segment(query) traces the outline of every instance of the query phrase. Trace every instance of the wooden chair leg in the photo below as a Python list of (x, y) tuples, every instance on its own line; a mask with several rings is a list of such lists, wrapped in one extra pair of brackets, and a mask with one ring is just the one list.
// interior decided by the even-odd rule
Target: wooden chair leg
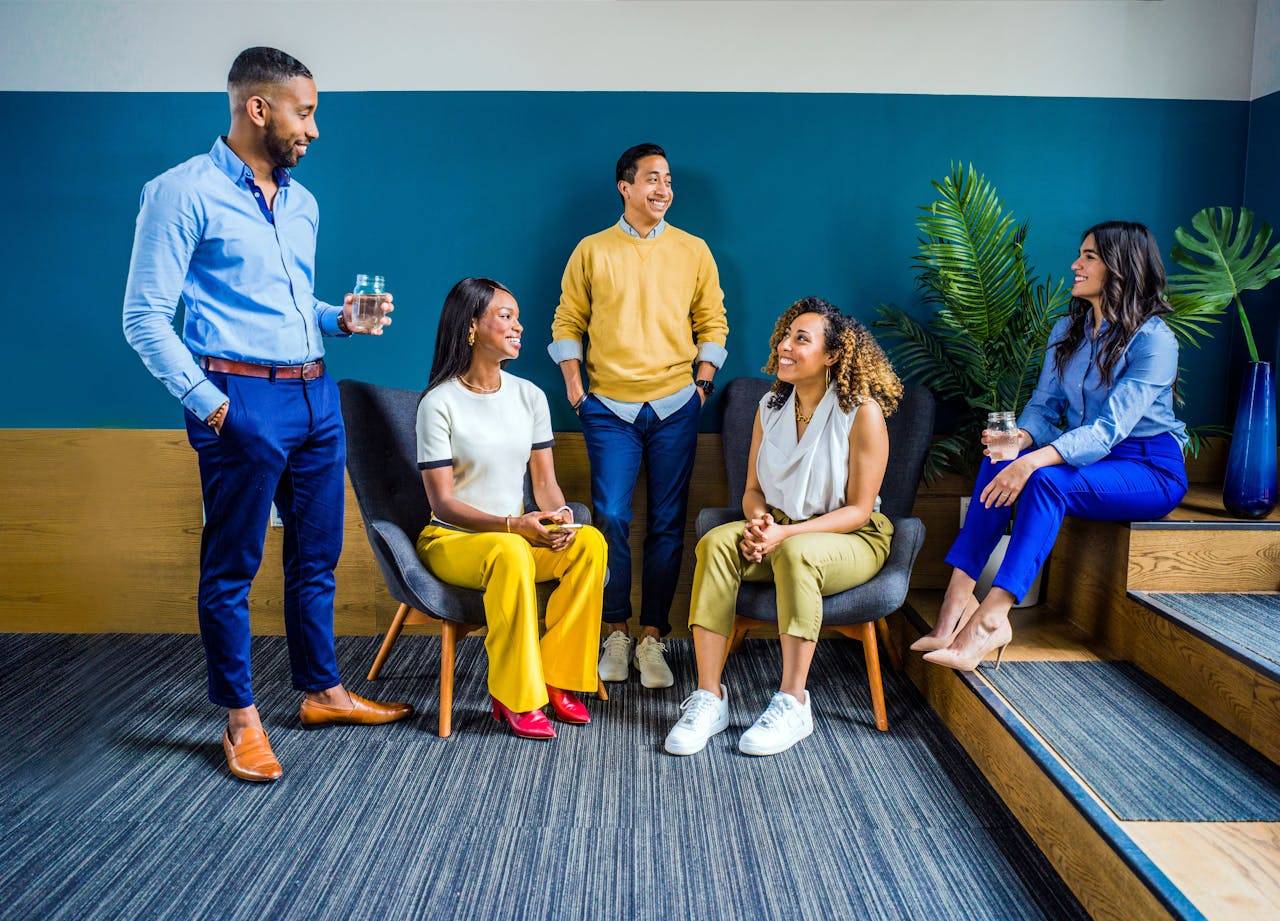
[(392, 621), (367, 676), (367, 680), (372, 681), (377, 678), (392, 648), (400, 634), (410, 609), (407, 604), (402, 603)]
[(884, 647), (889, 659), (889, 664), (894, 671), (900, 672), (902, 668), (902, 662), (900, 650), (891, 640), (887, 618), (882, 618), (875, 622), (876, 631)]
[(728, 656), (739, 649), (749, 630), (756, 627), (765, 626), (767, 622), (736, 615), (729, 643), (726, 648), (724, 662), (727, 662)]
[(874, 715), (877, 729), (884, 731), (888, 730), (887, 714), (883, 689), (877, 644), (876, 627), (872, 622), (860, 625), (860, 639), (862, 643), (867, 670)]
[(452, 709), (456, 646), (461, 632), (458, 625), (449, 621), (442, 621), (441, 632), (440, 686), (439, 697), (439, 737), (446, 738), (451, 734), (451, 713)]
[(604, 681), (598, 679), (598, 685), (596, 695), (599, 700), (603, 701), (607, 701), (609, 697)]

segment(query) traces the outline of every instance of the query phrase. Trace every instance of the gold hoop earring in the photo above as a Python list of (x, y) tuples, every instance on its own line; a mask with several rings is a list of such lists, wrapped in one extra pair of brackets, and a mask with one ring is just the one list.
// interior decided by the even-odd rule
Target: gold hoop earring
[(827, 366), (825, 370), (825, 382), (824, 389), (830, 387), (831, 375), (831, 371), (830, 366)]
[(475, 343), (475, 334), (474, 330), (469, 332), (468, 339), (468, 343), (469, 347), (473, 347)]

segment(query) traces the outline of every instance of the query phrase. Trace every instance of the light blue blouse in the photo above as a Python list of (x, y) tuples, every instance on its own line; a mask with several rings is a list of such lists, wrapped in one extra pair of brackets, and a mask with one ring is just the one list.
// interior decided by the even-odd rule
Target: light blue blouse
[(1092, 463), (1108, 455), (1114, 446), (1130, 436), (1147, 437), (1169, 432), (1182, 444), (1187, 442), (1186, 426), (1175, 417), (1173, 406), (1173, 386), (1178, 370), (1178, 344), (1175, 335), (1160, 317), (1151, 317), (1135, 333), (1114, 369), (1111, 387), (1103, 387), (1096, 361), (1097, 344), (1092, 335), (1092, 317), (1086, 318), (1085, 339), (1067, 363), (1061, 377), (1055, 369), (1053, 345), (1065, 335), (1069, 319), (1064, 317), (1054, 325), (1036, 389), (1018, 419), (1018, 426), (1030, 434), (1036, 448), (1052, 443), (1067, 464), (1078, 467)]

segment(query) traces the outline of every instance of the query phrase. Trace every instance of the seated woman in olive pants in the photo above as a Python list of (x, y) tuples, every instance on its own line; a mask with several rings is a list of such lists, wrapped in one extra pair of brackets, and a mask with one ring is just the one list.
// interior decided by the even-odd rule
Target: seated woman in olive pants
[(866, 328), (821, 299), (810, 297), (792, 305), (775, 325), (767, 371), (779, 378), (761, 402), (754, 425), (743, 504), (744, 520), (708, 531), (697, 546), (690, 619), (697, 663), (698, 689), (681, 704), (683, 715), (667, 736), (665, 750), (677, 755), (695, 754), (728, 725), (727, 691), (720, 680), (741, 581), (776, 582), (783, 681), (762, 715), (740, 738), (739, 749), (746, 754), (763, 755), (783, 752), (812, 732), (811, 699), (804, 687), (822, 624), (822, 598), (867, 582), (882, 568), (889, 552), (893, 524), (879, 512), (879, 491), (886, 468), (889, 444), (885, 418), (897, 408), (903, 389), (886, 356)]

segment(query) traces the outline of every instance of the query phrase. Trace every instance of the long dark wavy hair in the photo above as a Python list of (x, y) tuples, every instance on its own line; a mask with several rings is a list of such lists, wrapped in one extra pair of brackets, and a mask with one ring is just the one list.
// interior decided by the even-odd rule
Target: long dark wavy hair
[[(1092, 234), (1100, 258), (1107, 271), (1102, 293), (1102, 312), (1109, 325), (1097, 340), (1096, 363), (1103, 385), (1109, 387), (1113, 381), (1115, 368), (1136, 331), (1151, 317), (1168, 314), (1172, 309), (1164, 294), (1166, 278), (1157, 240), (1144, 224), (1122, 221), (1109, 221), (1092, 226), (1081, 235), (1082, 241)], [(1064, 373), (1067, 363), (1084, 342), (1086, 321), (1092, 314), (1092, 304), (1083, 298), (1073, 298), (1069, 310), (1069, 321), (1062, 337), (1053, 343), (1055, 368), (1060, 376)]]
[(448, 293), (443, 305), (437, 330), (433, 360), (427, 385), (422, 396), (438, 385), (466, 373), (472, 359), (472, 347), (468, 341), (471, 324), (478, 321), (490, 305), (497, 290), (512, 293), (503, 285), (489, 278), (469, 277), (457, 282)]
[[(794, 302), (777, 321), (770, 342), (770, 357), (763, 371), (776, 376), (778, 368), (777, 347), (795, 318), (805, 313), (814, 313), (824, 318), (826, 328), (824, 346), (826, 351), (838, 355), (830, 372), (841, 410), (847, 412), (869, 399), (875, 399), (886, 418), (896, 411), (903, 392), (903, 387), (889, 360), (869, 330), (860, 323), (821, 298), (810, 296)], [(775, 379), (768, 407), (775, 410), (785, 403), (793, 388), (792, 384)]]

